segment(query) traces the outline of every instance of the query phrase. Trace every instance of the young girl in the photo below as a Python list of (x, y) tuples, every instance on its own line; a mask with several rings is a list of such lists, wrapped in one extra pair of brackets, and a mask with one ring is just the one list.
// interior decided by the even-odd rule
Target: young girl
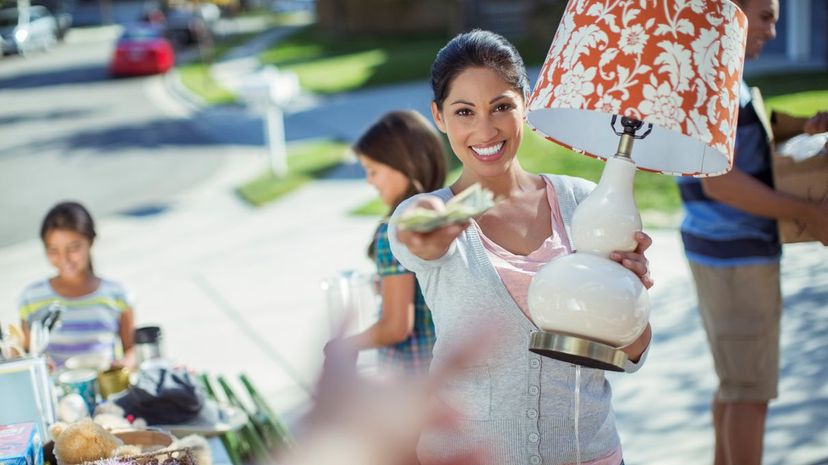
[[(414, 275), (400, 264), (391, 253), (387, 236), (388, 224), (385, 219), (379, 224), (369, 248), (369, 255), (375, 262), (380, 281), (382, 305), (379, 321), (363, 332), (349, 337), (344, 342), (349, 347), (357, 350), (379, 348), (379, 363), (381, 369), (413, 374), (426, 372), (430, 364), (435, 335), (431, 316)], [(372, 125), (354, 145), (353, 149), (367, 174), (367, 182), (376, 188), (383, 203), (392, 211), (404, 200), (415, 194), (434, 190), (444, 186), (446, 172), (444, 150), (439, 136), (426, 119), (415, 111), (395, 111), (385, 115)]]
[(32, 341), (30, 330), (35, 321), (41, 322), (48, 313), (56, 309), (62, 310), (59, 321), (51, 332), (46, 352), (60, 369), (71, 356), (95, 354), (117, 366), (134, 366), (133, 345), (133, 311), (123, 287), (118, 283), (99, 277), (94, 273), (90, 251), (96, 236), (93, 218), (81, 204), (74, 202), (62, 202), (53, 207), (43, 220), (40, 233), (49, 262), (57, 270), (57, 275), (31, 284), (24, 291), (20, 300), (19, 311), (27, 350)]
[[(523, 62), (514, 47), (499, 35), (479, 30), (455, 36), (437, 55), (432, 67), (432, 115), (439, 129), (447, 134), (452, 150), (464, 167), (458, 180), (448, 188), (412, 198), (397, 208), (394, 218), (409, 208), (443, 202), (477, 182), (501, 200), (491, 209), (467, 224), (449, 226), (427, 233), (389, 229), (391, 249), (402, 265), (415, 272), (432, 310), (439, 339), (435, 343), (433, 368), (441, 367), (450, 362), (443, 354), (451, 353), (454, 344), (470, 339), (485, 321), (497, 328), (498, 342), (484, 341), (491, 346), (483, 362), (471, 367), (440, 396), (460, 415), (461, 433), (427, 430), (421, 437), (418, 452), (423, 464), (435, 463), (476, 448), (493, 464), (555, 464), (576, 463), (618, 465), (623, 460), (611, 406), (611, 390), (602, 370), (582, 368), (529, 352), (530, 333), (537, 330), (528, 313), (527, 292), (532, 277), (543, 264), (571, 252), (568, 231), (575, 206), (595, 187), (590, 181), (566, 176), (533, 174), (523, 170), (516, 156), (522, 137), (529, 85)], [(628, 253), (613, 253), (613, 258), (637, 274), (647, 288), (651, 285), (643, 252), (652, 241), (644, 233), (637, 234), (638, 250)], [(626, 371), (634, 371), (641, 362), (651, 336), (649, 325), (640, 339), (623, 349), (631, 359)]]

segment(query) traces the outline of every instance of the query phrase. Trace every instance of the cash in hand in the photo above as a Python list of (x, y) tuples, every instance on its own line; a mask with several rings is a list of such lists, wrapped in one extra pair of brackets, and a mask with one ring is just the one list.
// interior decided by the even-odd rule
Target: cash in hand
[(446, 202), (444, 210), (440, 211), (417, 207), (403, 213), (395, 222), (400, 229), (418, 232), (425, 232), (440, 228), (455, 223), (461, 223), (481, 214), (496, 204), (492, 192), (482, 187), (479, 183), (475, 183)]

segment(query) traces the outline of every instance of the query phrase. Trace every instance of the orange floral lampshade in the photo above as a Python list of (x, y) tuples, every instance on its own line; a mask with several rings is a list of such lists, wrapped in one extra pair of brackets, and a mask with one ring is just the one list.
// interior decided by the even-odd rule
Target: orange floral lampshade
[(553, 41), (528, 105), (528, 123), (548, 139), (582, 153), (603, 159), (614, 154), (618, 141), (610, 127), (611, 115), (627, 116), (653, 125), (652, 133), (636, 143), (632, 158), (638, 168), (675, 175), (706, 176), (721, 174), (729, 170), (732, 164), (748, 20), (739, 7), (727, 0), (570, 0)]

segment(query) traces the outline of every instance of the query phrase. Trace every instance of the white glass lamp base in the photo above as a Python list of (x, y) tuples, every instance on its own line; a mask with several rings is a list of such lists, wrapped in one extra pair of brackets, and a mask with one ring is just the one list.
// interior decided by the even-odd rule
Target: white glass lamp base
[(558, 258), (543, 266), (533, 278), (529, 288), (528, 305), (532, 319), (541, 330), (561, 334), (569, 334), (604, 343), (613, 347), (623, 347), (635, 341), (644, 330), (649, 319), (649, 296), (637, 275), (613, 260), (590, 254), (578, 252)]
[(632, 189), (635, 166), (628, 158), (616, 157), (608, 160), (599, 184), (590, 195), (579, 204), (572, 218), (571, 239), (577, 252), (558, 258), (543, 266), (533, 278), (528, 290), (529, 314), (541, 331), (533, 334), (529, 350), (543, 355), (589, 367), (616, 371), (623, 370), (626, 354), (618, 349), (635, 341), (646, 328), (650, 310), (649, 297), (640, 277), (609, 257), (613, 251), (632, 251), (636, 248), (635, 233), (641, 230), (641, 220), (632, 195)]

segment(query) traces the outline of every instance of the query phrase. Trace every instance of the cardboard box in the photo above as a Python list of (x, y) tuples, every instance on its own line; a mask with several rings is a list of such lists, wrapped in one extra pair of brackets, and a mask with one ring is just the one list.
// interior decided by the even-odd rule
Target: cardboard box
[(36, 422), (32, 422), (9, 425), (0, 425), (0, 465), (43, 465), (43, 440)]
[[(801, 198), (807, 199), (814, 202), (823, 201), (828, 201), (828, 154), (822, 153), (800, 161), (796, 161), (790, 157), (777, 154), (773, 158), (774, 181), (776, 190)], [(790, 243), (814, 241), (814, 237), (806, 231), (806, 225), (803, 219), (794, 219), (792, 220), (782, 220), (778, 222), (781, 241), (785, 243)]]
[[(824, 146), (826, 142), (825, 134), (790, 137), (801, 132), (807, 118), (796, 117), (777, 111), (774, 118), (776, 122), (772, 125), (764, 110), (765, 106), (759, 89), (754, 87), (751, 91), (753, 103), (760, 121), (764, 127), (769, 144), (772, 149), (772, 165), (775, 189), (780, 192), (815, 202), (819, 201), (823, 202), (828, 201), (828, 155)], [(778, 220), (780, 240), (785, 243), (807, 242), (817, 240), (806, 230), (807, 226), (803, 219)], [(792, 137), (782, 142), (780, 138)], [(795, 154), (796, 158), (789, 155)]]

